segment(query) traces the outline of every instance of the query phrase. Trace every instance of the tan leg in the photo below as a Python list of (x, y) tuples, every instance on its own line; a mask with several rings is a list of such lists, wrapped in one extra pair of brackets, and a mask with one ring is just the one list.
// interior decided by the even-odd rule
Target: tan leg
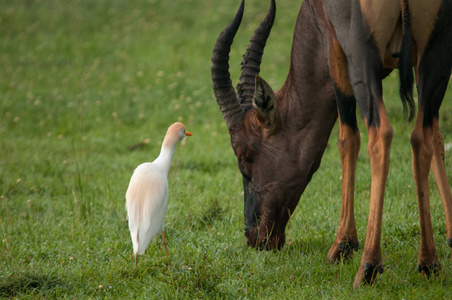
[(438, 189), (441, 197), (445, 215), (446, 223), (446, 231), (447, 241), (450, 247), (452, 247), (452, 195), (446, 172), (445, 163), (444, 164), (445, 156), (445, 151), (444, 144), (441, 132), (439, 126), (439, 120), (436, 118), (434, 118), (433, 123), (433, 155), (431, 165), (432, 171), (435, 177)]
[(438, 122), (439, 112), (449, 80), (451, 74), (452, 60), (449, 43), (452, 38), (452, 33), (449, 26), (445, 26), (441, 24), (449, 24), (450, 16), (450, 2), (438, 0), (428, 2), (422, 1), (410, 1), (410, 10), (413, 17), (412, 25), (412, 36), (417, 46), (417, 64), (415, 68), (418, 88), (419, 112), (416, 122), (410, 137), (412, 147), (413, 165), (413, 173), (416, 186), (420, 226), (420, 248), (418, 258), (419, 271), (427, 275), (440, 269), (438, 258), (434, 242), (430, 208), (428, 174), (431, 166), (442, 199), (446, 217), (446, 226), (447, 236), (451, 242), (452, 216), (451, 193), (446, 174), (444, 162), (444, 147)]
[(355, 175), (357, 159), (360, 147), (360, 136), (358, 128), (354, 129), (340, 122), (340, 131), (337, 143), (341, 158), (342, 168), (342, 197), (339, 226), (337, 232), (336, 239), (329, 251), (328, 258), (330, 262), (335, 262), (342, 258), (347, 259), (351, 257), (354, 250), (358, 250), (358, 240), (354, 212), (354, 201)]
[(328, 253), (327, 259), (331, 262), (337, 262), (340, 258), (349, 259), (353, 254), (353, 250), (358, 250), (358, 242), (356, 226), (354, 214), (354, 201), (355, 175), (357, 158), (360, 148), (360, 134), (356, 119), (356, 102), (350, 82), (348, 72), (347, 59), (341, 47), (333, 33), (327, 37), (328, 45), (328, 61), (337, 99), (340, 129), (337, 145), (341, 156), (342, 172), (342, 188), (340, 220), (335, 240)]
[(138, 259), (138, 254), (137, 253), (133, 256), (135, 256), (135, 267), (137, 267)]
[(389, 170), (390, 148), (393, 136), (393, 130), (390, 124), (385, 111), (384, 105), (381, 101), (379, 114), (380, 116), (380, 126), (368, 126), (366, 123), (369, 138), (368, 145), (368, 152), (371, 168), (372, 175), (371, 188), (370, 204), (365, 244), (359, 270), (355, 277), (354, 286), (357, 289), (362, 283), (373, 284), (376, 280), (377, 271), (382, 273), (383, 271), (380, 242), (381, 236), (382, 220), (385, 186)]
[[(418, 258), (418, 267), (420, 272), (429, 275), (431, 271), (435, 271), (440, 267), (434, 243), (430, 209), (429, 186), (428, 177), (433, 154), (433, 131), (432, 127), (423, 127), (423, 111), (420, 110), (414, 127), (410, 136), (410, 140), (412, 148), (412, 166), (414, 179), (416, 187), (420, 225), (420, 248)], [(439, 171), (437, 164), (434, 161), (435, 167), (435, 172)]]
[(168, 260), (170, 260), (170, 257), (169, 252), (167, 248), (166, 242), (165, 235), (164, 231), (162, 231), (162, 243), (164, 247)]

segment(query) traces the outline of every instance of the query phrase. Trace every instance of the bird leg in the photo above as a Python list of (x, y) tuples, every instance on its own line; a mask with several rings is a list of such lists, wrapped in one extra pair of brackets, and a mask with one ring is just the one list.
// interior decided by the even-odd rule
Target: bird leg
[(171, 261), (170, 258), (169, 252), (167, 248), (166, 242), (165, 235), (164, 231), (162, 231), (162, 241), (167, 257), (169, 261)]
[(135, 253), (134, 257), (135, 255), (135, 267), (137, 267), (138, 259), (138, 253)]

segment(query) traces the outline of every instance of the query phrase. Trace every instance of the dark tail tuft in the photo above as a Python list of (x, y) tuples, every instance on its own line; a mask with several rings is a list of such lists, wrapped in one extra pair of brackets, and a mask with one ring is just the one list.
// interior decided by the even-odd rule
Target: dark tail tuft
[(403, 35), (401, 49), (398, 64), (399, 71), (400, 77), (400, 87), (399, 91), (403, 106), (405, 115), (408, 115), (408, 121), (411, 121), (413, 119), (415, 111), (415, 106), (413, 96), (413, 84), (414, 80), (413, 76), (411, 50), (411, 33), (410, 14), (408, 6), (408, 0), (403, 0), (403, 10), (402, 14), (403, 22)]

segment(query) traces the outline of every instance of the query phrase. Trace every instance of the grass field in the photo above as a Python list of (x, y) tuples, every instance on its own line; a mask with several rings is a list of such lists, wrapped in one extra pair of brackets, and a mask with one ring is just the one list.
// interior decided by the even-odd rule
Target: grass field
[[(321, 166), (303, 196), (286, 230), (287, 243), (281, 252), (257, 252), (245, 245), (241, 179), (231, 147), (227, 130), (213, 96), (210, 78), (210, 54), (217, 35), (233, 16), (239, 1), (149, 0), (0, 1), (0, 298), (120, 298), (187, 299), (196, 298), (263, 299), (376, 299), (432, 299), (452, 297), (452, 274), (451, 251), (446, 242), (444, 215), (435, 183), (431, 180), (433, 224), (438, 255), (444, 271), (428, 281), (416, 272), (419, 233), (416, 201), (411, 169), (411, 154), (408, 138), (412, 125), (403, 120), (395, 72), (385, 82), (385, 97), (390, 118), (395, 129), (384, 215), (382, 246), (385, 271), (375, 286), (354, 290), (352, 282), (360, 262), (364, 241), (369, 199), (370, 171), (366, 150), (367, 137), (361, 123), (362, 147), (359, 157), (356, 195), (356, 217), (361, 247), (349, 264), (330, 265), (326, 261), (327, 252), (334, 240), (339, 218), (340, 200), (340, 160), (336, 145), (338, 129), (334, 129)], [(179, 119), (194, 135), (178, 146), (170, 178), (170, 200), (165, 225), (172, 266), (168, 265), (160, 239), (153, 241), (135, 269), (126, 217), (124, 194), (135, 166), (157, 156), (167, 127)], [(279, 1), (276, 22), (265, 52), (261, 75), (276, 89), (282, 85), (288, 70), (293, 27), (301, 1)], [(241, 56), (254, 29), (266, 13), (267, 1), (249, 0), (246, 6), (245, 16), (231, 53), (232, 79), (238, 80)], [(443, 107), (441, 125), (446, 143), (452, 143), (452, 88), (448, 89)], [(448, 152), (447, 169), (452, 170), (452, 152)], [(128, 147), (139, 143), (144, 146), (131, 151)]]

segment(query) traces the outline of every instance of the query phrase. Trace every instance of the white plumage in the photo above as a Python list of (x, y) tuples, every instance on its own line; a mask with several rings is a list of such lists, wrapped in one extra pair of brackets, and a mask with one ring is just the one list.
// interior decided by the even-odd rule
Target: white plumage
[(173, 159), (177, 143), (182, 140), (187, 136), (193, 135), (185, 130), (185, 126), (181, 122), (176, 122), (168, 128), (167, 133), (163, 142), (160, 154), (152, 163), (147, 162), (140, 165), (136, 168), (131, 178), (126, 194), (126, 206), (128, 215), (129, 225), (133, 246), (133, 253), (137, 264), (138, 255), (142, 255), (148, 246), (152, 238), (160, 232), (162, 233), (162, 240), (167, 256), (169, 257), (164, 234), (164, 220), (168, 205), (168, 176)]

